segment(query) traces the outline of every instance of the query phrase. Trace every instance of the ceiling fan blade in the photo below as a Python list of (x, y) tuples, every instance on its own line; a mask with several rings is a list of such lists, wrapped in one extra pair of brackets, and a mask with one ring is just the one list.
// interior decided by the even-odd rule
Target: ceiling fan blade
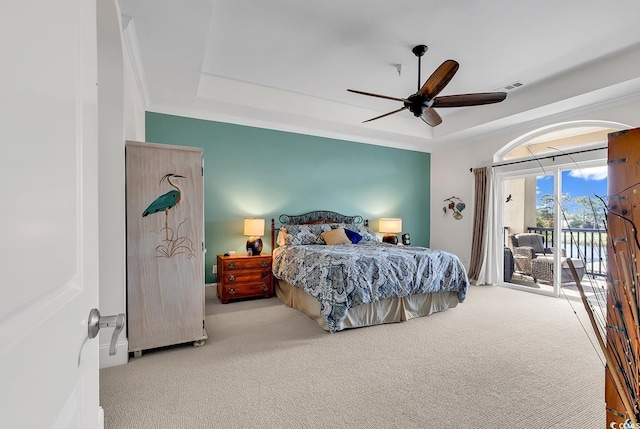
[(453, 77), (459, 68), (459, 64), (454, 60), (447, 60), (439, 66), (425, 82), (418, 92), (419, 95), (424, 95), (431, 99), (441, 92)]
[(408, 100), (401, 98), (387, 96), (371, 93), (356, 90), (348, 89), (347, 90), (347, 91), (359, 94), (376, 97), (386, 99), (403, 102), (409, 102)]
[(480, 93), (464, 94), (436, 97), (433, 101), (433, 107), (459, 107), (480, 105), (496, 103), (503, 101), (508, 94), (504, 92), (490, 92), (488, 93)]
[(376, 117), (363, 121), (363, 123), (369, 122), (375, 120), (391, 115), (399, 112), (403, 110), (407, 109), (407, 107), (402, 107), (402, 108), (392, 111)]
[(442, 119), (438, 113), (432, 108), (425, 108), (420, 117), (424, 122), (433, 127), (434, 127), (442, 123)]

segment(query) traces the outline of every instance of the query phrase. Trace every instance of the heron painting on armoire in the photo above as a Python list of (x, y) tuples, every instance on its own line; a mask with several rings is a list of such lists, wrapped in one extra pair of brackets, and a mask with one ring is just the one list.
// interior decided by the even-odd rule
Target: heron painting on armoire
[(129, 351), (140, 357), (143, 350), (194, 341), (194, 345), (202, 345), (207, 336), (204, 324), (204, 220), (202, 148), (135, 142), (127, 142), (126, 149), (127, 275), (127, 310)]
[(183, 254), (190, 258), (194, 256), (193, 240), (186, 236), (180, 234), (180, 229), (187, 220), (186, 217), (182, 220), (178, 219), (173, 219), (173, 225), (170, 226), (169, 219), (169, 211), (181, 201), (183, 192), (177, 184), (172, 182), (172, 177), (174, 181), (185, 178), (185, 176), (173, 173), (163, 175), (160, 181), (160, 186), (165, 182), (174, 189), (171, 190), (157, 197), (142, 213), (142, 217), (159, 212), (163, 212), (165, 221), (163, 228), (156, 233), (159, 235), (164, 234), (163, 243), (156, 246), (156, 255), (159, 257), (165, 257), (170, 258), (176, 255)]

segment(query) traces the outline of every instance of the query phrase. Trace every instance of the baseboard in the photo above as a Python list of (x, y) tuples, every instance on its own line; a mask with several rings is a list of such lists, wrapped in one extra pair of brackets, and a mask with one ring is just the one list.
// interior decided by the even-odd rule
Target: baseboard
[(205, 287), (217, 287), (217, 283), (207, 283), (206, 282)]
[(110, 344), (99, 345), (99, 365), (100, 369), (124, 364), (128, 363), (128, 342), (127, 338), (117, 342), (116, 347), (116, 354), (112, 356), (109, 355)]

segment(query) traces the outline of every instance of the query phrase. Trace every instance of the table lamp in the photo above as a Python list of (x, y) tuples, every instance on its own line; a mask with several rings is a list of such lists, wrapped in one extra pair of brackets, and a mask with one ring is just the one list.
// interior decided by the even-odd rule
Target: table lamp
[(247, 253), (253, 256), (259, 256), (263, 248), (263, 243), (260, 237), (264, 235), (265, 223), (265, 219), (248, 218), (244, 218), (244, 235), (249, 237), (246, 244)]
[(379, 218), (379, 232), (386, 234), (383, 237), (383, 242), (396, 245), (398, 244), (398, 239), (395, 234), (402, 231), (402, 219), (398, 218)]

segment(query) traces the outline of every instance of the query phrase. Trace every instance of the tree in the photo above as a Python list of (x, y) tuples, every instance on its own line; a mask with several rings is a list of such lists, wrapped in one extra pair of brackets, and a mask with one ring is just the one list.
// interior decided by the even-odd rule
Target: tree
[[(575, 229), (603, 229), (603, 221), (606, 217), (605, 208), (602, 202), (598, 199), (587, 196), (580, 196), (572, 198), (567, 194), (563, 194), (561, 199), (562, 201), (562, 208), (563, 226)], [(552, 228), (554, 216), (553, 212), (555, 197), (550, 194), (545, 194), (540, 196), (539, 200), (541, 205), (537, 209), (536, 223), (538, 227)]]
[[(552, 228), (554, 225), (554, 210), (555, 196), (552, 194), (544, 194), (539, 197), (540, 205), (537, 209), (536, 218), (536, 223), (538, 227), (548, 228)], [(563, 205), (570, 201), (570, 197), (568, 193), (563, 193), (560, 198), (560, 201)]]
[(553, 219), (554, 195), (550, 194), (544, 194), (539, 197), (540, 205), (537, 209), (536, 218), (536, 226), (545, 228), (549, 228), (553, 227)]
[(585, 228), (600, 228), (603, 224), (602, 222), (605, 217), (604, 204), (598, 199), (592, 198), (588, 196), (580, 196), (573, 199), (573, 203), (578, 207), (576, 207), (578, 214), (581, 218), (581, 222), (580, 227)]

